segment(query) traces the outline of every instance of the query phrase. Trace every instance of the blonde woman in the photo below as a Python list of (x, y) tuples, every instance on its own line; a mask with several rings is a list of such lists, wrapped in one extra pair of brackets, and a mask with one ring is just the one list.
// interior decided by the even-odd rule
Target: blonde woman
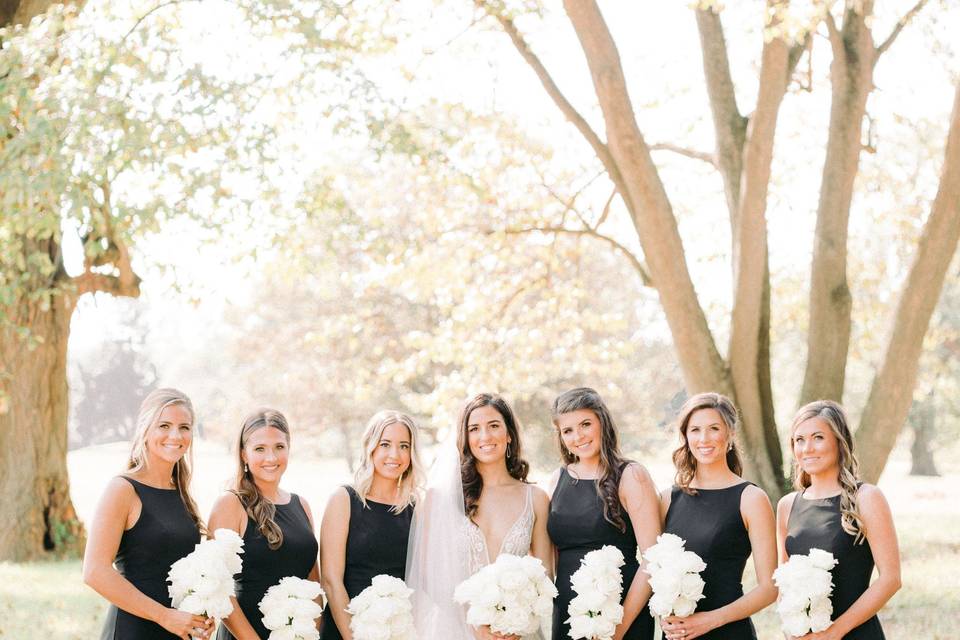
[[(673, 454), (676, 476), (674, 486), (661, 493), (661, 512), (665, 533), (675, 534), (686, 541), (686, 549), (697, 553), (705, 562), (703, 599), (697, 602), (695, 613), (685, 617), (670, 616), (660, 622), (667, 640), (690, 640), (697, 638), (716, 640), (756, 640), (757, 636), (750, 616), (774, 602), (778, 593), (771, 578), (777, 562), (775, 518), (769, 498), (760, 488), (742, 479), (742, 463), (735, 442), (739, 422), (736, 408), (728, 397), (715, 393), (700, 393), (689, 398), (681, 409), (677, 421), (679, 445)], [(752, 554), (757, 583), (748, 593), (744, 593), (742, 582), (746, 562)]]
[(262, 408), (248, 415), (243, 422), (236, 451), (237, 470), (233, 488), (218, 500), (209, 518), (210, 531), (225, 528), (235, 531), (244, 538), (243, 568), (236, 580), (236, 599), (233, 611), (218, 631), (217, 640), (266, 640), (271, 633), (263, 624), (258, 605), (269, 588), (289, 576), (319, 581), (319, 571), (317, 563), (318, 545), (314, 532), (312, 513), (306, 500), (281, 488), (280, 484), (288, 464), (290, 448), (290, 431), (286, 418), (276, 410)]
[[(825, 400), (813, 402), (801, 408), (794, 418), (790, 431), (795, 464), (795, 486), (797, 490), (781, 499), (777, 511), (778, 541), (780, 561), (785, 562), (791, 555), (808, 553), (813, 547), (831, 552), (839, 563), (833, 568), (833, 622), (825, 631), (803, 635), (802, 640), (881, 640), (885, 638), (877, 613), (900, 587), (900, 562), (896, 534), (889, 506), (879, 487), (859, 482), (857, 459), (853, 451), (853, 441), (844, 410), (835, 402)], [(875, 564), (879, 574), (878, 579), (869, 584)]]
[(83, 580), (111, 603), (101, 636), (102, 640), (158, 640), (206, 638), (212, 629), (212, 620), (172, 609), (166, 579), (171, 564), (191, 552), (199, 541), (204, 527), (189, 491), (191, 467), (189, 462), (195, 414), (189, 398), (177, 389), (162, 388), (151, 392), (139, 407), (136, 431), (126, 473), (111, 480), (102, 497), (90, 527), (83, 565)]
[(360, 461), (356, 471), (354, 484), (342, 487), (332, 495), (325, 510), (321, 527), (321, 581), (329, 603), (324, 611), (321, 628), (321, 640), (351, 640), (350, 616), (345, 610), (350, 600), (371, 584), (372, 578), (381, 573), (404, 579), (409, 530), (414, 506), (423, 475), (417, 447), (417, 427), (411, 416), (395, 411), (381, 411), (370, 419), (362, 436)]

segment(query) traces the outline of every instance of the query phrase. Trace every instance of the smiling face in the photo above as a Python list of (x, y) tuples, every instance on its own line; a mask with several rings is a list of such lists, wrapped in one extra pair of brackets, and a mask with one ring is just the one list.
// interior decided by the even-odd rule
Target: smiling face
[(145, 435), (145, 442), (148, 456), (162, 460), (170, 464), (175, 464), (186, 454), (192, 441), (192, 430), (193, 418), (191, 412), (184, 406), (180, 404), (173, 404), (163, 408), (154, 424), (150, 426)]
[(578, 409), (558, 416), (556, 422), (562, 443), (567, 450), (582, 461), (588, 461), (600, 456), (602, 431), (599, 418), (592, 409)]
[(699, 465), (709, 465), (725, 459), (732, 434), (719, 412), (713, 408), (703, 408), (692, 413), (688, 421), (685, 436), (688, 448)]
[(469, 414), (466, 425), (468, 446), (471, 453), (478, 462), (485, 463), (494, 463), (505, 459), (507, 447), (511, 440), (502, 415), (494, 406), (486, 405), (473, 409)]
[(817, 475), (827, 473), (836, 473), (839, 466), (839, 444), (836, 436), (828, 423), (819, 417), (815, 416), (800, 423), (793, 432), (792, 441), (794, 455), (801, 469), (809, 475)]
[(289, 455), (289, 441), (286, 433), (272, 426), (266, 426), (255, 430), (247, 437), (242, 450), (241, 458), (247, 465), (254, 480), (263, 483), (274, 484), (279, 482), (287, 467)]
[(384, 428), (377, 443), (374, 448), (371, 457), (375, 476), (379, 476), (395, 482), (399, 480), (409, 468), (411, 463), (411, 435), (409, 430), (403, 423), (395, 422)]

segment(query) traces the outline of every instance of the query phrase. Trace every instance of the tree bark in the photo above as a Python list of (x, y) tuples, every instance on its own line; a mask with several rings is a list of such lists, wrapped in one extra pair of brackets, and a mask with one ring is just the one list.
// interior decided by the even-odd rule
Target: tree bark
[(930, 445), (930, 440), (935, 432), (935, 424), (936, 418), (934, 396), (932, 390), (922, 401), (916, 402), (910, 413), (910, 421), (914, 436), (911, 448), (911, 466), (910, 475), (925, 476), (939, 476)]
[(856, 436), (857, 450), (863, 477), (867, 482), (877, 482), (910, 409), (924, 336), (941, 292), (946, 274), (960, 238), (960, 84), (955, 95), (939, 188), (920, 240), (915, 258), (903, 287), (893, 321), (891, 334), (880, 366), (875, 376)]
[(801, 405), (820, 399), (842, 400), (851, 328), (852, 298), (847, 279), (847, 243), (849, 214), (862, 145), (861, 126), (865, 113), (867, 99), (873, 88), (872, 74), (877, 54), (866, 21), (873, 3), (865, 1), (862, 14), (847, 8), (841, 31), (836, 30), (831, 17), (827, 19), (833, 53), (831, 68), (832, 97), (827, 146), (821, 181), (810, 282), (810, 313), (807, 340), (807, 360), (800, 400)]
[(66, 378), (66, 353), (71, 313), (74, 305), (69, 296), (54, 296), (48, 310), (43, 309), (41, 302), (21, 299), (8, 309), (19, 326), (28, 328), (31, 336), (25, 340), (10, 324), (0, 328), (0, 353), (10, 375), (0, 380), (0, 386), (8, 398), (7, 412), (0, 414), (0, 515), (5, 524), (0, 530), (0, 561), (19, 561), (37, 558), (49, 552), (59, 554), (76, 552), (83, 546), (83, 531), (71, 502), (66, 464), (68, 393)]

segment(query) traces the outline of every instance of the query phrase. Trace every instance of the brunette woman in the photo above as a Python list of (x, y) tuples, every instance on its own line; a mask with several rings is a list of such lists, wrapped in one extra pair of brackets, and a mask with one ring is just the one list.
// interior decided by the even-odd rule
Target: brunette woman
[(286, 576), (319, 581), (317, 558), (318, 550), (310, 507), (302, 497), (282, 489), (280, 483), (288, 465), (290, 450), (290, 431), (286, 418), (279, 411), (263, 408), (248, 415), (242, 425), (236, 448), (236, 474), (232, 489), (217, 501), (208, 520), (211, 532), (221, 528), (233, 530), (243, 537), (244, 547), (242, 572), (236, 577), (236, 596), (234, 610), (224, 621), (217, 634), (217, 640), (266, 640), (271, 633), (263, 624), (258, 605), (268, 589)]
[(90, 527), (83, 565), (83, 580), (111, 603), (101, 635), (101, 640), (165, 640), (209, 637), (213, 620), (173, 609), (166, 580), (171, 564), (192, 552), (204, 528), (189, 489), (191, 474), (190, 454), (195, 414), (189, 398), (177, 389), (162, 388), (151, 392), (139, 407), (135, 434), (126, 473), (111, 480), (102, 497)]
[(381, 411), (372, 417), (367, 425), (361, 440), (361, 455), (353, 484), (342, 487), (332, 495), (324, 513), (321, 529), (321, 580), (328, 602), (323, 615), (321, 630), (321, 640), (351, 640), (350, 615), (346, 610), (350, 600), (370, 585), (375, 576), (385, 574), (404, 579), (408, 539), (412, 514), (422, 477), (422, 472), (417, 445), (418, 429), (411, 416), (395, 411)]
[(615, 639), (650, 640), (654, 633), (654, 623), (646, 606), (651, 592), (646, 574), (642, 571), (636, 558), (638, 545), (644, 549), (654, 544), (660, 531), (659, 505), (655, 486), (645, 468), (624, 458), (619, 449), (617, 429), (609, 410), (597, 392), (589, 388), (578, 388), (563, 393), (553, 403), (552, 416), (564, 465), (551, 477), (551, 497), (548, 524), (549, 535), (557, 550), (556, 586), (560, 594), (555, 601), (552, 638), (569, 638), (568, 607), (573, 595), (570, 578), (587, 552), (609, 545), (616, 546), (623, 554), (626, 563), (621, 569), (623, 578), (622, 585), (623, 620), (616, 630)]
[[(756, 640), (757, 636), (749, 616), (772, 603), (778, 594), (771, 578), (776, 565), (776, 530), (773, 510), (768, 497), (762, 490), (742, 478), (742, 465), (735, 441), (739, 424), (737, 410), (729, 399), (717, 393), (702, 393), (689, 398), (681, 409), (678, 419), (679, 446), (673, 453), (676, 476), (674, 487), (661, 493), (661, 513), (664, 519), (664, 532), (674, 534), (685, 540), (685, 548), (698, 554), (707, 565), (701, 575), (704, 581), (703, 598), (697, 602), (695, 614), (684, 617), (670, 616), (660, 622), (667, 640), (709, 639), (714, 640)], [(746, 562), (752, 553), (757, 585), (747, 593), (743, 593), (742, 578)]]
[[(779, 561), (784, 562), (793, 554), (808, 554), (812, 547), (830, 552), (839, 563), (832, 569), (833, 589), (831, 596), (833, 623), (825, 631), (803, 635), (802, 640), (881, 640), (885, 637), (877, 614), (900, 587), (900, 561), (896, 533), (888, 503), (878, 487), (860, 482), (858, 461), (854, 454), (853, 440), (844, 410), (835, 402), (822, 399), (800, 408), (790, 428), (792, 449), (795, 460), (795, 491), (780, 500), (777, 510)], [(870, 581), (875, 564), (879, 575), (871, 585)]]

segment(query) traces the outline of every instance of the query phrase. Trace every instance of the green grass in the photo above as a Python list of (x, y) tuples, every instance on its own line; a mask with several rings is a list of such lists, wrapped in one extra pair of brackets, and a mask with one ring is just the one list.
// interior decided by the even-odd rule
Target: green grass
[[(960, 516), (949, 490), (960, 482), (960, 473), (950, 473), (940, 478), (913, 478), (897, 465), (879, 483), (889, 500), (895, 517), (901, 550), (903, 587), (880, 614), (888, 639), (953, 640), (957, 638), (956, 620), (960, 620), (960, 581), (956, 578), (960, 551)], [(104, 601), (81, 582), (80, 562), (76, 560), (24, 564), (0, 563), (0, 640), (30, 640), (41, 638), (64, 640), (90, 640), (98, 637), (106, 607)], [(754, 617), (760, 640), (782, 640), (775, 613), (771, 607)], [(753, 566), (748, 564), (748, 581)]]

